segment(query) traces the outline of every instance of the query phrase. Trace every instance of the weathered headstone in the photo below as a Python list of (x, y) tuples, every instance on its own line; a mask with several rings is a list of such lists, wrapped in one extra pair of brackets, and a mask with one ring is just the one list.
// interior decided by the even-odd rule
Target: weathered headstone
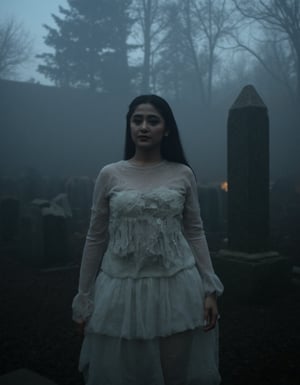
[(91, 178), (83, 176), (72, 177), (67, 180), (65, 188), (72, 211), (74, 226), (77, 231), (81, 232), (85, 232), (88, 226), (92, 201), (92, 197), (94, 186), (94, 182)]
[(69, 256), (68, 253), (68, 238), (69, 240), (68, 228), (65, 214), (64, 209), (57, 205), (52, 203), (50, 207), (44, 208), (42, 210), (43, 222), (44, 244), (44, 255), (46, 264), (51, 266), (56, 264), (60, 265), (66, 262)]
[(289, 282), (291, 269), (288, 259), (281, 256), (276, 252), (269, 249), (269, 122), (267, 108), (253, 86), (249, 85), (244, 88), (229, 111), (228, 124), (228, 242), (228, 249), (220, 251), (214, 259), (214, 265), (222, 280), (226, 289), (227, 297), (237, 297), (243, 300), (256, 300), (267, 298), (284, 290)]
[(45, 200), (37, 199), (25, 208), (21, 220), (21, 239), (20, 252), (23, 259), (28, 262), (42, 267), (60, 265), (66, 262), (69, 256), (68, 244), (69, 240), (67, 223), (64, 209), (54, 203)]
[(91, 203), (92, 196), (94, 187), (94, 182), (91, 178), (84, 176), (80, 176), (74, 177), (69, 178), (66, 182), (66, 191), (70, 203), (72, 208), (79, 208), (85, 211), (90, 211)]
[(300, 230), (300, 176), (287, 176), (283, 178), (280, 178), (273, 183), (271, 191), (271, 220), (272, 226), (271, 231), (272, 241), (281, 252), (291, 256), (294, 265), (300, 266), (300, 236), (299, 238)]
[(52, 199), (52, 203), (53, 203), (59, 206), (63, 209), (64, 213), (67, 218), (72, 218), (72, 210), (70, 205), (69, 202), (67, 194), (63, 193), (60, 193)]
[(39, 199), (43, 198), (44, 193), (43, 192), (44, 187), (43, 184), (43, 179), (41, 175), (40, 175), (38, 171), (32, 168), (29, 168), (19, 181), (19, 185), (20, 197), (21, 201), (25, 203), (32, 201), (34, 199)]

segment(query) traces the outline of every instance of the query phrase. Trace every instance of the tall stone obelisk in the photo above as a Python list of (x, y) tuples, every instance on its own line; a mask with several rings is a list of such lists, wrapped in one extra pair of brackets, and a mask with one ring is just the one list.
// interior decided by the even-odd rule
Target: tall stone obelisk
[(228, 249), (233, 250), (250, 253), (268, 251), (269, 225), (269, 121), (267, 108), (253, 86), (249, 85), (244, 88), (230, 109), (228, 119), (227, 146), (228, 150), (227, 157), (228, 183), (229, 188), (228, 195)]
[(227, 249), (221, 250), (214, 259), (215, 268), (225, 286), (225, 294), (232, 298), (255, 301), (282, 292), (290, 280), (291, 267), (287, 258), (280, 256), (276, 251), (270, 251), (269, 238), (269, 121), (267, 108), (253, 86), (247, 85), (241, 92), (229, 111), (227, 132), (228, 136), (227, 150), (228, 188), (228, 244)]

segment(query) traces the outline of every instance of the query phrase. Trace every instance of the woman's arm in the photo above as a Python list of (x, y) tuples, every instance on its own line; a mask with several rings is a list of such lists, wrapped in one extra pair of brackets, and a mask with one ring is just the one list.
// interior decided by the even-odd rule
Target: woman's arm
[(109, 178), (109, 174), (105, 167), (100, 172), (95, 183), (89, 228), (87, 234), (82, 259), (80, 271), (78, 292), (74, 299), (72, 304), (73, 314), (73, 320), (77, 322), (83, 322), (90, 316), (93, 310), (92, 290), (94, 285), (95, 279), (99, 269), (104, 254), (107, 246), (108, 236), (108, 223), (109, 209), (107, 193)]
[(187, 187), (185, 205), (183, 215), (183, 224), (185, 236), (191, 248), (195, 258), (196, 265), (203, 280), (206, 297), (211, 294), (221, 295), (224, 289), (222, 284), (214, 271), (207, 243), (203, 227), (202, 219), (201, 219), (199, 203), (196, 181), (193, 173), (189, 168), (187, 171)]

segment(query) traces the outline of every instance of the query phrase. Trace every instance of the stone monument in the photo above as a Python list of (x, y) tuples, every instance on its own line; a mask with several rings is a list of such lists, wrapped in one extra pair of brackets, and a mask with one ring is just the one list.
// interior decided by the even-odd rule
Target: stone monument
[(220, 250), (214, 259), (214, 266), (224, 284), (226, 297), (238, 299), (245, 301), (257, 301), (265, 299), (277, 294), (286, 288), (290, 280), (291, 268), (288, 258), (281, 256), (275, 251), (270, 250), (269, 239), (269, 123), (267, 108), (253, 86), (247, 85), (241, 92), (229, 111), (227, 134), (228, 205), (228, 249)]

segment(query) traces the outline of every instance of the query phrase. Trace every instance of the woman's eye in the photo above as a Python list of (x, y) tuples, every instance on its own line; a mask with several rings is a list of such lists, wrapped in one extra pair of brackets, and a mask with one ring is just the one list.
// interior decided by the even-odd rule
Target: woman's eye
[(153, 126), (158, 124), (159, 122), (159, 120), (157, 119), (150, 119), (149, 122), (150, 125), (154, 125)]
[(135, 124), (138, 125), (142, 123), (142, 119), (138, 118), (135, 118), (131, 121)]

